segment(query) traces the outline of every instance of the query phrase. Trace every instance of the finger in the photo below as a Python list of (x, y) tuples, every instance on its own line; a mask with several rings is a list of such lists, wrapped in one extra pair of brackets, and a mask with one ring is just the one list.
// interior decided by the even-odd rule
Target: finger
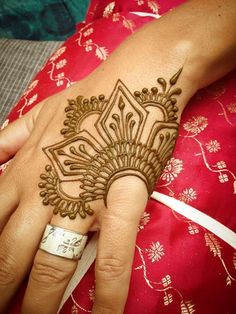
[(14, 294), (17, 288), (27, 273), (28, 273), (33, 261), (39, 243), (46, 224), (50, 221), (51, 213), (44, 208), (39, 208), (38, 202), (33, 201), (26, 204), (21, 204), (10, 218), (0, 237), (0, 296), (1, 294), (0, 303), (0, 313), (6, 313), (5, 310), (9, 301)]
[[(128, 293), (135, 243), (139, 221), (144, 210), (147, 200), (147, 192), (143, 182), (136, 178), (127, 177), (117, 180), (111, 187), (108, 195), (107, 206), (107, 210), (103, 211), (100, 235), (95, 270), (96, 281), (95, 302), (93, 309), (93, 313), (97, 314), (114, 313), (123, 313), (124, 308)], [(127, 194), (127, 186), (129, 186), (129, 190)]]
[(7, 127), (0, 131), (0, 164), (5, 162), (12, 158), (15, 154), (24, 144), (29, 137), (33, 129), (35, 122), (40, 111), (42, 106), (42, 103), (35, 107), (19, 119), (9, 124)]
[(19, 201), (19, 197), (17, 189), (14, 183), (11, 179), (9, 175), (4, 175), (0, 176), (0, 234), (11, 214), (16, 208), (18, 205)]
[[(22, 313), (26, 314), (30, 313), (39, 314), (43, 313), (46, 314), (56, 313), (66, 288), (76, 268), (78, 262), (77, 261), (53, 255), (39, 249), (36, 255), (26, 291), (22, 308)], [(82, 234), (86, 234), (93, 222), (94, 217), (88, 217), (85, 219), (76, 218), (75, 220), (71, 220), (67, 217), (63, 218), (59, 216), (53, 216), (50, 224), (54, 226), (63, 228)]]

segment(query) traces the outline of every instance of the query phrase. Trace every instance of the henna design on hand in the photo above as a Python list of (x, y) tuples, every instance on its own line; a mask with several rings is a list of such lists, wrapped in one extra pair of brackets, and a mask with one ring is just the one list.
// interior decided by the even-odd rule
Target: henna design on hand
[[(46, 172), (41, 174), (39, 186), (42, 189), (40, 193), (44, 205), (50, 205), (54, 207), (53, 214), (59, 213), (63, 217), (67, 216), (73, 220), (78, 213), (83, 218), (94, 213), (89, 204), (93, 200), (103, 199), (105, 204), (108, 191), (113, 182), (122, 176), (136, 176), (145, 182), (149, 196), (156, 182), (172, 153), (178, 133), (177, 112), (176, 100), (173, 96), (181, 94), (181, 89), (174, 87), (182, 70), (181, 68), (169, 81), (168, 89), (166, 80), (159, 77), (157, 81), (162, 88), (153, 87), (149, 90), (145, 88), (132, 94), (122, 81), (118, 80), (109, 99), (102, 95), (88, 99), (79, 96), (74, 100), (68, 100), (68, 105), (65, 109), (66, 119), (61, 133), (65, 139), (59, 143), (43, 148), (43, 150), (52, 164), (45, 167)], [(89, 132), (87, 129), (89, 124)]]

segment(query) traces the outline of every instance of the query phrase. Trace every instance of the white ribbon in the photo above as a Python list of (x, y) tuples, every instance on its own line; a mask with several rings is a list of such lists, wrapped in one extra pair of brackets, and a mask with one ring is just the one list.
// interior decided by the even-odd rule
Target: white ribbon
[(176, 212), (182, 215), (210, 231), (227, 243), (235, 249), (236, 249), (236, 233), (221, 223), (209, 216), (195, 208), (180, 201), (174, 198), (158, 192), (154, 192), (150, 197), (154, 199), (167, 206)]

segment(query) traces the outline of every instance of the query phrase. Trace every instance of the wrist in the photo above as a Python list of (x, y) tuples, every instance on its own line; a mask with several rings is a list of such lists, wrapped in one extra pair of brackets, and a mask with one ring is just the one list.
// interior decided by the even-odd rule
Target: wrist
[(163, 38), (167, 38), (170, 45), (187, 46), (186, 52), (187, 56), (185, 64), (186, 74), (189, 73), (189, 77), (197, 87), (197, 90), (206, 86), (212, 83), (225, 75), (236, 67), (236, 62), (235, 58), (236, 50), (236, 24), (232, 22), (236, 19), (236, 3), (234, 0), (218, 1), (211, 0), (203, 2), (200, 0), (193, 0), (185, 3), (164, 15), (161, 19), (153, 22), (156, 26), (156, 36)]

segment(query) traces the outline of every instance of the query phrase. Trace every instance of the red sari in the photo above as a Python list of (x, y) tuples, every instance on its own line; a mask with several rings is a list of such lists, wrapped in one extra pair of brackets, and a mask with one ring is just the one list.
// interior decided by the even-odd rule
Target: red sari
[[(129, 294), (124, 313), (134, 314), (153, 313), (170, 313), (231, 314), (236, 313), (236, 242), (235, 238), (236, 224), (236, 112), (236, 70), (216, 83), (198, 92), (188, 105), (182, 116), (179, 136), (174, 153), (156, 186), (156, 191), (190, 205), (210, 217), (222, 224), (214, 233), (204, 226), (203, 217), (197, 222), (186, 217), (160, 202), (150, 198), (139, 228)], [(77, 25), (77, 32), (71, 37), (55, 52), (35, 78), (10, 114), (6, 124), (22, 115), (43, 99), (67, 87), (86, 76), (111, 54), (118, 44), (144, 24), (163, 14), (184, 1), (119, 0), (115, 1), (101, 0), (92, 0), (85, 21)], [(94, 296), (94, 262), (62, 307), (59, 313), (84, 313), (91, 312)], [(20, 291), (9, 313), (19, 313), (19, 306), (22, 295)], [(228, 242), (224, 240), (223, 231), (232, 236)], [(143, 16), (134, 12), (145, 12)]]

